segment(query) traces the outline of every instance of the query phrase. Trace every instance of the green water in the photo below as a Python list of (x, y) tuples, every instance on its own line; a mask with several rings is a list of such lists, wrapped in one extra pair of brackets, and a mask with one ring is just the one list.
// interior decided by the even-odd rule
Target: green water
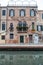
[(43, 51), (0, 51), (0, 65), (43, 65)]

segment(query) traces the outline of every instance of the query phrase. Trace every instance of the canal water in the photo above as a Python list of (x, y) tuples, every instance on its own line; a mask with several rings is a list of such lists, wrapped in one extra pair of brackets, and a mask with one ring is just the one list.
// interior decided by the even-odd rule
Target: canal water
[(0, 65), (43, 65), (43, 51), (0, 51)]

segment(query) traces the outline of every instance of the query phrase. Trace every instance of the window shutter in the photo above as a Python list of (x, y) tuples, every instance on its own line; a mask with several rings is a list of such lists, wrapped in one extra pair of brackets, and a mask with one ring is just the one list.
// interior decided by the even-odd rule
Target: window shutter
[(43, 13), (42, 15), (42, 20), (43, 18)]
[(5, 30), (5, 23), (2, 23), (2, 30)]
[(37, 26), (37, 32), (38, 30), (38, 24)]
[(13, 17), (15, 15), (15, 11), (13, 9)]
[(9, 9), (9, 17), (11, 12)]
[(31, 15), (31, 9), (30, 11), (30, 17)]
[(25, 9), (24, 11), (24, 17), (25, 15)]
[(21, 16), (21, 11), (20, 9), (19, 15)]
[(43, 30), (43, 25), (42, 27), (42, 32)]
[(36, 11), (34, 11), (34, 16), (36, 16)]
[(41, 31), (43, 31), (43, 26), (41, 24)]

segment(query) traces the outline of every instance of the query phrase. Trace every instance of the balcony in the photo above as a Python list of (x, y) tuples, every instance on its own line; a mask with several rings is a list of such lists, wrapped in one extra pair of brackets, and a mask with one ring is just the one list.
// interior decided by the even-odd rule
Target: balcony
[(34, 33), (35, 33), (35, 29), (32, 29), (31, 32)]
[(25, 26), (21, 27), (22, 26), (17, 26), (17, 29), (18, 33), (27, 33), (28, 29), (28, 26), (23, 27)]

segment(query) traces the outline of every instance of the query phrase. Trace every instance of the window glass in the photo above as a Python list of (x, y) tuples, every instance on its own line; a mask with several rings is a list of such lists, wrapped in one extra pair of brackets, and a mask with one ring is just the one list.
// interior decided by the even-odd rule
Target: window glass
[(25, 10), (21, 10), (20, 12), (20, 16), (25, 16)]
[(38, 31), (41, 31), (41, 26), (38, 26)]
[(32, 22), (32, 30), (34, 30), (34, 22)]
[(41, 25), (37, 25), (37, 31), (43, 31), (43, 26)]
[(32, 8), (32, 10), (30, 10), (30, 16), (35, 16), (35, 12)]
[(43, 13), (42, 15), (42, 20), (43, 18)]
[(13, 39), (14, 35), (12, 34), (10, 34), (10, 39)]
[(12, 8), (9, 12), (9, 16), (12, 16), (10, 17), (14, 16), (14, 10)]
[(25, 27), (27, 25), (26, 22), (23, 22), (23, 26)]
[(5, 23), (2, 23), (2, 30), (5, 30)]
[(6, 10), (2, 10), (2, 15), (5, 16), (6, 14)]
[(5, 35), (2, 35), (1, 39), (4, 40), (5, 40)]
[(22, 26), (22, 22), (19, 22), (18, 25), (21, 26)]

